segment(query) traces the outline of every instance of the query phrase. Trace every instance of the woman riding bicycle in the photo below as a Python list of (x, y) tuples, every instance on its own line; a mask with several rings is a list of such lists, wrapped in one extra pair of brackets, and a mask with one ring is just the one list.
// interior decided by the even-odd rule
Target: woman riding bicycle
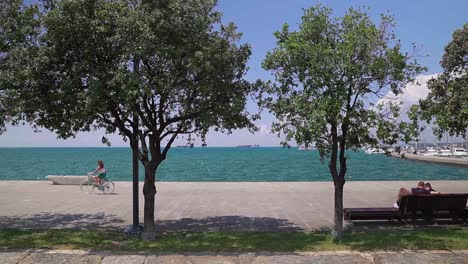
[(92, 174), (97, 174), (97, 176), (93, 176), (93, 178), (97, 185), (99, 185), (103, 182), (101, 181), (106, 178), (106, 174), (107, 172), (105, 168), (104, 167), (104, 163), (100, 160), (98, 160), (97, 163), (98, 163), (98, 167), (92, 172), (89, 173)]

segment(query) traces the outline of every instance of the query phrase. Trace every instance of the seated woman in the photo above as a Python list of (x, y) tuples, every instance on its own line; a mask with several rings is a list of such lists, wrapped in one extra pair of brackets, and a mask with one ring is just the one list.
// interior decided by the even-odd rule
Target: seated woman
[(400, 188), (399, 192), (398, 193), (397, 201), (394, 203), (393, 207), (398, 209), (400, 205), (401, 200), (403, 196), (411, 195), (412, 194), (409, 190), (404, 188)]
[(440, 194), (440, 192), (435, 191), (437, 190), (432, 189), (432, 187), (430, 183), (428, 182), (426, 182), (424, 187), (427, 192), (431, 194)]

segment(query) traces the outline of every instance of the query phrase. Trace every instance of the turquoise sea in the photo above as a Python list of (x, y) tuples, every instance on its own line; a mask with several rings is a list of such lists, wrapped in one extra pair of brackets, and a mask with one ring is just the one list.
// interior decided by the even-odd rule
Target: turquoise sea
[[(301, 151), (296, 149), (270, 148), (265, 147), (255, 148), (175, 148), (170, 150), (168, 158), (161, 166), (157, 173), (157, 180), (162, 181), (265, 181), (330, 181), (331, 177), (327, 165), (320, 162), (317, 151)], [(104, 161), (110, 178), (116, 181), (132, 181), (131, 150), (127, 148), (0, 148), (0, 180), (43, 180), (46, 175), (84, 175), (96, 167), (96, 162), (99, 158)], [(349, 151), (347, 181), (385, 180), (468, 180), (468, 168), (440, 165), (390, 158), (383, 155), (369, 155), (362, 152), (355, 152)], [(143, 180), (143, 170), (140, 166), (140, 180)]]

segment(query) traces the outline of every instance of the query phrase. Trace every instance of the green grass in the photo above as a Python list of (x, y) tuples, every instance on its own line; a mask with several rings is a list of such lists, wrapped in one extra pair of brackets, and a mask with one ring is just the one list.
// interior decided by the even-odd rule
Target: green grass
[(379, 250), (457, 250), (468, 249), (468, 227), (435, 228), (415, 230), (369, 231), (346, 233), (341, 243), (334, 241), (330, 235), (322, 232), (308, 233), (294, 232), (290, 233), (278, 232), (204, 232), (190, 233), (182, 232), (160, 233), (155, 241), (143, 241), (133, 236), (128, 236), (115, 231), (95, 230), (57, 230), (53, 229), (43, 230), (4, 229), (0, 230), (0, 248), (16, 249), (33, 248), (68, 249), (82, 249), (132, 251), (166, 252), (239, 252), (268, 251), (272, 252), (291, 251), (315, 251), (348, 250), (368, 251)]

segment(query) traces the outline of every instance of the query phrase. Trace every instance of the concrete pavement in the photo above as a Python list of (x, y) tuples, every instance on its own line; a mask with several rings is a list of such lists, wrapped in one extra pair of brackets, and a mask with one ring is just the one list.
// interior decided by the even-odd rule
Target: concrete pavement
[(292, 264), (312, 263), (331, 264), (339, 263), (346, 264), (422, 264), (430, 263), (435, 264), (443, 263), (464, 264), (468, 264), (468, 251), (415, 251), (393, 252), (356, 252), (352, 251), (340, 252), (313, 252), (291, 253), (240, 253), (236, 254), (208, 253), (167, 254), (159, 255), (128, 253), (93, 252), (73, 250), (26, 250), (24, 251), (0, 251), (0, 263), (5, 264), (57, 264), (68, 263), (117, 264), (223, 264), (275, 264), (279, 263)]
[[(155, 213), (158, 230), (223, 231), (241, 230), (246, 231), (313, 231), (332, 227), (334, 206), (333, 183), (327, 182), (158, 182), (157, 187)], [(82, 193), (78, 186), (53, 185), (46, 181), (0, 181), (0, 228), (84, 228), (123, 227), (132, 224), (132, 182), (116, 182), (116, 194), (104, 195), (98, 193), (88, 194)], [(389, 207), (393, 205), (400, 187), (411, 188), (417, 184), (413, 181), (381, 181), (357, 182), (350, 181), (345, 184), (344, 207)], [(468, 181), (431, 181), (433, 188), (444, 193), (468, 193)], [(140, 194), (140, 221), (143, 221), (143, 200)]]

